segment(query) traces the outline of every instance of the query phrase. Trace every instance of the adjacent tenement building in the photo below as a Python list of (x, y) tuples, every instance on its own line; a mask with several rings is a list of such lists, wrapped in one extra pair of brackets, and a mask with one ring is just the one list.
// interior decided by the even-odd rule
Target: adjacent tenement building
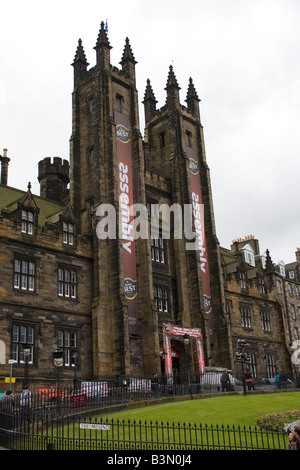
[[(232, 354), (238, 351), (237, 346), (237, 340), (242, 339), (246, 340), (250, 361), (247, 365), (256, 378), (272, 377), (283, 371), (291, 375), (298, 372), (290, 360), (293, 352), (291, 347), (294, 340), (298, 339), (297, 334), (297, 328), (300, 318), (295, 312), (298, 306), (291, 303), (291, 299), (296, 300), (296, 293), (300, 287), (295, 278), (293, 287), (287, 279), (284, 268), (273, 263), (269, 252), (261, 254), (258, 240), (252, 235), (242, 239), (234, 240), (230, 250), (221, 249), (223, 264), (225, 303), (229, 335), (232, 346)], [(233, 360), (233, 366), (238, 375), (241, 371), (241, 364)]]

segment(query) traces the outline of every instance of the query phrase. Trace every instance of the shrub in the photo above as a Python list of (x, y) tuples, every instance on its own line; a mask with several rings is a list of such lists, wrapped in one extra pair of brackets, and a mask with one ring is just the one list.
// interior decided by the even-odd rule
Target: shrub
[(263, 429), (267, 430), (278, 431), (282, 431), (284, 424), (293, 422), (300, 419), (300, 410), (294, 410), (277, 413), (267, 414), (258, 418), (257, 422), (257, 426)]

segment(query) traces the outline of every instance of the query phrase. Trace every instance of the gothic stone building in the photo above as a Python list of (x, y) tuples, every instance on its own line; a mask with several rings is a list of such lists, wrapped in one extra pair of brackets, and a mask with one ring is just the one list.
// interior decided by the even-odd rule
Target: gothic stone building
[[(143, 139), (139, 125), (139, 106), (135, 75), (136, 62), (128, 38), (125, 43), (120, 70), (110, 64), (110, 45), (103, 22), (96, 43), (96, 65), (90, 68), (80, 39), (73, 62), (74, 88), (72, 100), (72, 134), (70, 140), (70, 161), (46, 158), (39, 162), (40, 196), (33, 195), (29, 183), (27, 192), (7, 186), (9, 159), (5, 150), (1, 158), (2, 168), (0, 191), (0, 376), (8, 376), (8, 359), (15, 359), (14, 376), (21, 381), (24, 375), (24, 344), (30, 346), (29, 367), (30, 380), (39, 383), (49, 383), (56, 377), (52, 357), (56, 348), (64, 351), (64, 365), (61, 375), (64, 381), (72, 380), (75, 368), (79, 379), (106, 377), (147, 375), (165, 370), (165, 349), (168, 345), (168, 367), (182, 372), (184, 367), (183, 332), (190, 335), (190, 371), (199, 370), (199, 365), (221, 366), (234, 369), (235, 338), (248, 336), (259, 365), (256, 370), (263, 375), (262, 344), (269, 342), (263, 353), (276, 352), (279, 367), (287, 367), (288, 353), (285, 345), (283, 317), (274, 289), (266, 294), (260, 292), (260, 279), (269, 279), (265, 269), (260, 266), (248, 276), (252, 289), (234, 284), (245, 266), (236, 251), (221, 250), (216, 236), (209, 170), (206, 160), (203, 131), (200, 119), (199, 100), (191, 78), (188, 85), (185, 107), (180, 103), (178, 83), (172, 66), (167, 77), (165, 105), (159, 110), (149, 79), (144, 96), (145, 130)], [(272, 338), (256, 333), (257, 319), (251, 323), (251, 335), (247, 312), (249, 305), (252, 312), (268, 311), (275, 325)], [(190, 207), (197, 249), (187, 249), (187, 237), (181, 236), (177, 208)], [(133, 237), (132, 204), (139, 206), (139, 228), (147, 226), (146, 236)], [(165, 236), (161, 207), (170, 207), (170, 236)], [(242, 316), (244, 324), (240, 325), (237, 316), (242, 308), (246, 309)]]

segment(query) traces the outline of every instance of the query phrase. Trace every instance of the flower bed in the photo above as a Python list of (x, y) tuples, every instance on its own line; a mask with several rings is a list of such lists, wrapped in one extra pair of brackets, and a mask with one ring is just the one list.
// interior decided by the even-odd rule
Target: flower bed
[(291, 423), (300, 419), (300, 410), (293, 410), (291, 411), (287, 411), (280, 413), (274, 413), (265, 415), (258, 418), (257, 422), (257, 426), (265, 430), (280, 431), (283, 429), (284, 424)]

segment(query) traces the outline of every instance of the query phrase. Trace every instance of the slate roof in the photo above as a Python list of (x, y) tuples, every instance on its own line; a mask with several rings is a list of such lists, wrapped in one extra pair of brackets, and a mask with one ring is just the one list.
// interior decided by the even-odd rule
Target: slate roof
[(39, 210), (38, 221), (38, 225), (44, 227), (46, 222), (51, 223), (55, 223), (59, 220), (59, 216), (64, 213), (67, 205), (49, 200), (36, 195), (31, 194), (31, 190), (24, 191), (4, 185), (0, 185), (0, 214), (4, 210), (11, 213), (18, 209), (18, 203), (24, 203), (30, 195)]

